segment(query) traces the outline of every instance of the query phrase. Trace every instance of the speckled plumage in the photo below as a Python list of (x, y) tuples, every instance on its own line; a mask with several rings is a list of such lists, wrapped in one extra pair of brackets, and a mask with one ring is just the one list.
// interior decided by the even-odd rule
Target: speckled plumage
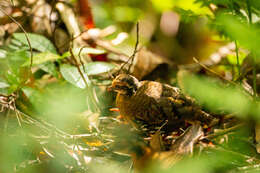
[(210, 122), (213, 118), (208, 114), (203, 111), (195, 104), (194, 100), (189, 97), (182, 94), (179, 88), (173, 87), (169, 85), (157, 82), (151, 81), (144, 81), (140, 82), (134, 77), (130, 75), (125, 74), (121, 74), (113, 80), (111, 88), (118, 92), (116, 100), (116, 105), (119, 109), (121, 114), (125, 119), (131, 123), (135, 122), (135, 120), (139, 120), (151, 125), (159, 125), (168, 120), (172, 124), (171, 122), (175, 121), (181, 118), (190, 119), (199, 119), (201, 118), (208, 122)]

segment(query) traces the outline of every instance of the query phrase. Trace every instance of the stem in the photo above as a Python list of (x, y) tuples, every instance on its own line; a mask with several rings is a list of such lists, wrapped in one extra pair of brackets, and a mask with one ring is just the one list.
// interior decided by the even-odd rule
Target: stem
[(24, 32), (26, 39), (27, 40), (30, 51), (30, 56), (31, 54), (30, 59), (31, 57), (30, 61), (31, 59), (30, 64), (30, 69), (32, 74), (33, 57), (33, 52), (30, 40), (29, 41), (29, 37), (26, 31), (22, 25), (11, 16), (1, 8), (0, 7), (0, 11), (10, 18), (16, 25), (18, 25), (19, 28)]
[[(238, 47), (236, 39), (235, 41), (234, 39), (235, 45), (236, 56), (237, 62), (238, 75), (238, 79), (240, 76), (240, 67), (239, 60)], [(232, 12), (234, 16), (236, 15), (235, 12), (234, 4), (233, 0), (231, 0), (232, 4), (232, 7), (233, 11)]]
[(97, 98), (95, 94), (92, 86), (90, 82), (89, 84), (89, 81), (87, 81), (84, 75), (81, 70), (76, 58), (75, 57), (75, 56), (73, 52), (71, 47), (69, 50), (71, 54), (71, 57), (74, 62), (76, 65), (76, 67), (79, 73), (83, 80), (83, 82), (84, 82), (88, 92), (90, 98), (93, 104), (93, 108), (95, 112), (100, 112), (99, 106)]
[[(253, 85), (254, 95), (256, 98), (257, 94), (257, 90), (256, 79), (256, 69), (255, 56), (256, 55), (252, 54), (253, 66)], [(247, 6), (248, 15), (249, 19), (249, 23), (251, 26), (252, 22), (252, 14), (250, 0), (246, 0)]]
[(256, 98), (257, 94), (257, 90), (256, 77), (256, 66), (255, 59), (255, 55), (252, 56), (253, 62), (253, 85), (254, 95)]
[(224, 129), (218, 132), (212, 134), (208, 134), (210, 135), (203, 137), (209, 139), (213, 139), (217, 137), (222, 136), (229, 133), (233, 132), (240, 128), (244, 126), (244, 124), (240, 123), (242, 124), (238, 124), (226, 129)]
[(248, 15), (249, 19), (249, 24), (252, 24), (252, 14), (251, 7), (250, 0), (246, 0), (247, 6)]
[(235, 41), (235, 45), (236, 57), (237, 63), (238, 75), (238, 79), (240, 76), (240, 65), (239, 60), (238, 47), (236, 39)]

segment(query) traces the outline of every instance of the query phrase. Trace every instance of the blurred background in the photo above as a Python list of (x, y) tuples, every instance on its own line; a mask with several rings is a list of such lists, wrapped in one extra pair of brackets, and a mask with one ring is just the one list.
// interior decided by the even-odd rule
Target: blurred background
[[(195, 173), (240, 172), (259, 172), (260, 162), (259, 151), (260, 134), (259, 117), (260, 111), (259, 96), (260, 68), (259, 64), (260, 26), (260, 0), (142, 0), (0, 0), (0, 149), (0, 172), (24, 172), (28, 173), (39, 172), (123, 172), (191, 172)], [(141, 80), (147, 79), (167, 83), (180, 88), (184, 93), (193, 98), (204, 109), (220, 119), (219, 123), (213, 127), (203, 126), (203, 137), (197, 141), (182, 139), (183, 134), (188, 132), (190, 125), (186, 125), (168, 134), (160, 130), (147, 133), (133, 128), (120, 117), (115, 105), (116, 94), (106, 91), (112, 80), (120, 71), (129, 72)], [(179, 153), (170, 149), (178, 139), (182, 142), (177, 148), (188, 148), (188, 153)]]
[(142, 45), (147, 46), (148, 49), (160, 55), (168, 58), (176, 63), (180, 64), (191, 63), (194, 56), (200, 59), (206, 59), (222, 45), (224, 41), (220, 39), (214, 31), (209, 29), (209, 22), (207, 16), (212, 16), (213, 14), (208, 7), (201, 7), (202, 3), (196, 3), (192, 0), (184, 1), (175, 1), (169, 0), (162, 2), (158, 0), (153, 0), (149, 1), (89, 1), (93, 4), (92, 8), (95, 22), (98, 27), (105, 27), (109, 25), (116, 25), (123, 31), (134, 35), (136, 21), (140, 21), (140, 40)]

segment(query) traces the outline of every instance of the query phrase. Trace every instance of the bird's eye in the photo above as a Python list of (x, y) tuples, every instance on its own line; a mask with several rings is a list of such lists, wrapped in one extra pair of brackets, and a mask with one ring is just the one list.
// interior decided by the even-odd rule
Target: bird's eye
[(130, 89), (126, 86), (123, 86), (117, 85), (114, 87), (119, 90), (127, 90)]

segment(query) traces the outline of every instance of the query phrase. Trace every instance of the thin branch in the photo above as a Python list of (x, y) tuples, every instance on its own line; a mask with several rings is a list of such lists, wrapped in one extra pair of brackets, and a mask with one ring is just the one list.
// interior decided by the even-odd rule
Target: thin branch
[[(255, 98), (259, 95), (257, 93), (257, 89), (256, 74), (256, 64), (255, 55), (252, 56), (253, 62), (253, 84), (254, 96)], [(251, 4), (250, 0), (246, 0), (248, 14), (249, 20), (249, 25), (252, 25), (252, 13)]]
[(84, 75), (81, 70), (76, 58), (75, 57), (74, 53), (73, 52), (71, 47), (69, 50), (71, 54), (71, 56), (73, 60), (76, 65), (76, 67), (82, 78), (84, 83), (85, 83), (85, 85), (88, 90), (90, 98), (94, 104), (95, 108), (95, 111), (99, 112), (99, 108), (97, 98), (93, 93), (91, 84), (88, 82), (87, 81)]
[(51, 17), (53, 12), (56, 4), (56, 0), (52, 0), (51, 5), (51, 10), (49, 16), (49, 21), (50, 27), (52, 22)]
[(13, 0), (10, 0), (12, 5), (13, 7), (14, 5), (14, 4)]
[(82, 65), (84, 73), (86, 73), (85, 67), (83, 61), (82, 60), (81, 53), (83, 49), (89, 47), (87, 46), (82, 46), (80, 49), (79, 53), (78, 54), (79, 60), (81, 65)]
[(108, 51), (109, 52), (110, 52), (119, 56), (122, 56), (128, 58), (128, 55), (122, 52), (121, 52), (117, 49), (111, 46), (111, 48), (107, 42), (100, 40), (94, 40), (95, 44), (100, 47)]
[(21, 24), (17, 21), (11, 16), (7, 13), (1, 8), (0, 9), (1, 13), (2, 12), (6, 15), (15, 23), (19, 26), (19, 27), (24, 33), (30, 49), (31, 56), (30, 69), (32, 68), (33, 60), (33, 53), (31, 44), (28, 36), (27, 33)]
[(136, 27), (136, 42), (133, 54), (131, 57), (131, 62), (129, 66), (128, 71), (129, 72), (133, 63), (135, 56), (137, 52), (137, 50), (139, 43), (139, 22), (137, 22)]
[(240, 76), (240, 72), (241, 74), (240, 70), (241, 72), (240, 67), (239, 58), (238, 47), (236, 39), (235, 41), (235, 45), (236, 57), (237, 61), (238, 75), (238, 79)]
[(246, 0), (247, 8), (249, 20), (249, 24), (252, 24), (252, 13), (250, 0)]
[(131, 61), (131, 62), (128, 69), (128, 74), (132, 65), (136, 54), (138, 50), (137, 50), (139, 42), (139, 22), (137, 22), (136, 27), (136, 42), (133, 54), (129, 57), (129, 58), (121, 67), (118, 72), (119, 73), (120, 73), (124, 66), (128, 63), (129, 63), (130, 59)]
[(237, 85), (235, 82), (228, 80), (219, 74), (209, 68), (205, 65), (201, 63), (194, 57), (193, 59), (195, 63), (199, 64), (201, 67), (213, 74), (221, 79), (230, 83), (234, 85)]
[(222, 136), (229, 133), (234, 131), (240, 128), (245, 124), (242, 123), (240, 124), (238, 124), (232, 127), (225, 129), (222, 130), (218, 132), (208, 135), (202, 138), (213, 139), (219, 136)]

